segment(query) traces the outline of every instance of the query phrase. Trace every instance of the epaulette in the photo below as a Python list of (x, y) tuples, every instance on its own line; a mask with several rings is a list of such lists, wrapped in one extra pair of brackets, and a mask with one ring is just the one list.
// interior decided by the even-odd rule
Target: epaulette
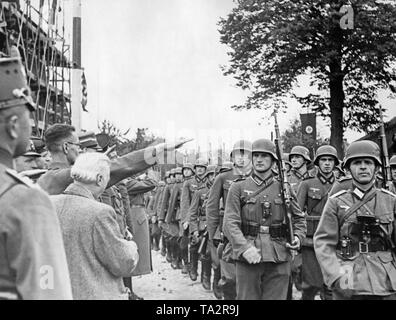
[(345, 193), (347, 193), (348, 190), (340, 190), (340, 191), (331, 196), (330, 197), (330, 198), (334, 198), (339, 196)]
[(14, 170), (10, 169), (5, 169), (6, 173), (13, 178), (18, 182), (23, 184), (30, 188), (37, 188), (37, 187), (33, 182), (33, 181), (26, 177), (24, 177), (19, 174)]
[(348, 180), (352, 180), (352, 177), (350, 176), (343, 176), (339, 178), (338, 181), (339, 182), (347, 181)]
[(396, 197), (396, 194), (395, 194), (388, 190), (383, 188), (379, 189), (383, 192), (388, 194), (394, 197)]
[(233, 180), (233, 182), (237, 182), (246, 180), (248, 177), (249, 176), (243, 176), (239, 177)]

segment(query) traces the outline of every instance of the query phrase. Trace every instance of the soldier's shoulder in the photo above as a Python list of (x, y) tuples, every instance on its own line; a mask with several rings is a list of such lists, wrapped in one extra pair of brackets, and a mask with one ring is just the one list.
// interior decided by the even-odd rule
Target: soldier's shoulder
[(5, 178), (6, 176), (6, 181), (8, 180), (9, 183), (18, 184), (22, 185), (29, 188), (37, 189), (39, 187), (38, 186), (34, 184), (32, 180), (25, 176), (23, 176), (19, 174), (14, 170), (7, 168), (8, 169), (4, 169), (3, 174)]
[(346, 182), (348, 182), (352, 181), (352, 177), (348, 176), (343, 176), (341, 177), (336, 181), (340, 183)]
[(392, 198), (396, 198), (396, 194), (395, 194), (392, 192), (386, 189), (382, 188), (381, 187), (380, 192), (382, 192), (384, 194), (391, 196)]
[(339, 191), (331, 196), (330, 195), (330, 199), (334, 199), (339, 197), (348, 193), (348, 190), (341, 190)]

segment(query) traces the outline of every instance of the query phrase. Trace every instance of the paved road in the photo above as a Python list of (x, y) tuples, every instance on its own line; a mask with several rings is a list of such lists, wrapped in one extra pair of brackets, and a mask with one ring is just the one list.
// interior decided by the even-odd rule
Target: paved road
[(172, 269), (169, 263), (161, 256), (160, 252), (152, 251), (153, 267), (154, 271), (150, 274), (133, 278), (133, 289), (136, 294), (142, 297), (146, 300), (217, 300), (210, 291), (205, 290), (200, 283), (200, 276), (196, 282), (191, 281), (188, 275), (182, 274), (180, 269), (176, 270)]
[[(133, 288), (135, 293), (147, 300), (217, 300), (214, 296), (212, 292), (204, 289), (199, 281), (200, 277), (194, 283), (190, 280), (189, 276), (181, 273), (181, 270), (176, 270), (172, 269), (169, 263), (161, 256), (160, 252), (152, 251), (153, 265), (153, 272), (150, 274), (133, 278)], [(301, 293), (294, 289), (293, 294), (293, 299), (297, 300), (301, 298)]]

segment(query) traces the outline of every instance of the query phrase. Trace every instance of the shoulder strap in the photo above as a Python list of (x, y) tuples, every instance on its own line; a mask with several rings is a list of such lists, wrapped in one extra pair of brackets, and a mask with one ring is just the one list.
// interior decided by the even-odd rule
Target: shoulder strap
[(347, 219), (355, 212), (371, 200), (376, 196), (376, 190), (374, 190), (369, 193), (371, 194), (366, 195), (367, 197), (361, 201), (354, 204), (353, 206), (346, 210), (345, 215), (341, 218), (340, 222), (340, 226), (342, 226)]

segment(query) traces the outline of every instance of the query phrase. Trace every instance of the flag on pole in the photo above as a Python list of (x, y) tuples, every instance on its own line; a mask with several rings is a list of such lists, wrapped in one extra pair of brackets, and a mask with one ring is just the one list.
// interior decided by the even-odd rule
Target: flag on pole
[(81, 83), (82, 87), (82, 99), (81, 103), (82, 105), (83, 111), (88, 112), (88, 110), (86, 110), (87, 100), (87, 84), (85, 74), (83, 70)]

